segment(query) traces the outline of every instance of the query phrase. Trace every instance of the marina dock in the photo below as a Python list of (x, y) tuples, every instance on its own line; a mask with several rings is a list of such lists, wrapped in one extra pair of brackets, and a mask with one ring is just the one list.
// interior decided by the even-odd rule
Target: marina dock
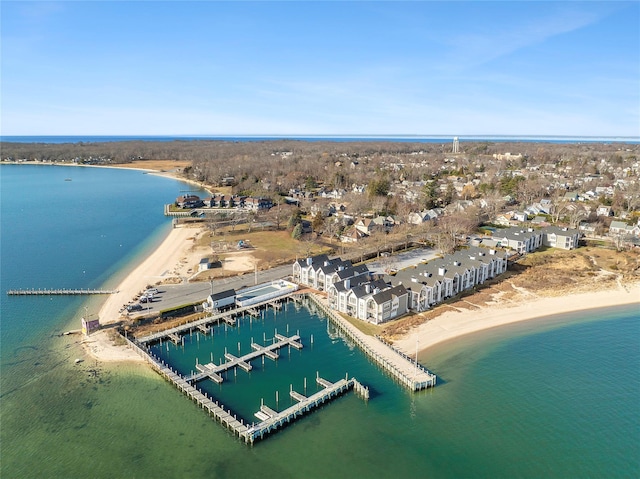
[[(201, 319), (182, 325), (147, 335), (136, 339), (141, 343), (148, 343), (156, 341), (169, 336), (172, 333), (180, 334), (190, 330), (215, 323), (225, 322), (233, 327), (236, 323), (235, 317), (247, 314), (260, 316), (259, 310), (274, 302), (272, 298), (261, 302), (250, 305), (251, 306), (238, 307), (229, 311), (213, 314)], [(291, 293), (278, 297), (279, 300), (286, 298), (296, 293)]]
[(399, 352), (377, 338), (363, 333), (328, 307), (323, 300), (314, 294), (307, 294), (308, 298), (328, 316), (335, 326), (360, 348), (366, 355), (404, 386), (413, 391), (434, 387), (436, 383), (436, 376), (430, 372), (416, 361)]
[(276, 333), (277, 341), (268, 346), (262, 346), (252, 343), (253, 351), (241, 357), (237, 357), (227, 352), (224, 355), (227, 361), (220, 365), (216, 365), (212, 362), (204, 365), (196, 364), (196, 368), (199, 372), (185, 378), (186, 382), (196, 382), (208, 377), (212, 379), (217, 383), (221, 383), (223, 379), (220, 374), (234, 367), (239, 367), (248, 372), (252, 369), (250, 361), (264, 355), (270, 357), (270, 359), (277, 359), (277, 354), (268, 356), (267, 353), (275, 353), (276, 350), (290, 345), (299, 349), (303, 347), (299, 341), (300, 337), (296, 335), (289, 337), (282, 336)]
[(259, 410), (254, 414), (261, 422), (251, 425), (242, 435), (243, 439), (248, 443), (252, 443), (258, 439), (262, 439), (267, 435), (285, 426), (299, 417), (312, 410), (350, 390), (355, 388), (356, 384), (363, 387), (354, 377), (350, 379), (346, 378), (333, 383), (322, 378), (318, 377), (317, 382), (325, 388), (308, 397), (291, 390), (290, 396), (298, 402), (282, 411), (278, 412), (262, 404)]
[[(246, 443), (251, 444), (280, 429), (310, 411), (352, 389), (368, 399), (368, 389), (360, 384), (355, 378), (346, 378), (333, 383), (318, 377), (317, 383), (331, 385), (308, 397), (295, 393), (297, 404), (278, 412), (262, 404), (256, 416), (262, 421), (249, 425), (224, 406), (200, 391), (168, 366), (130, 339), (124, 338), (132, 349), (144, 359), (160, 374), (180, 391), (197, 404), (217, 421)], [(366, 395), (362, 394), (366, 390)]]

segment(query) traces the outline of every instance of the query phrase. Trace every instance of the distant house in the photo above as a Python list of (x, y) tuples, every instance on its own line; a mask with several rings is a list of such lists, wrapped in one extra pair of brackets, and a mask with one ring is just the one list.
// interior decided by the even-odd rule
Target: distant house
[(609, 232), (611, 235), (634, 236), (640, 236), (640, 225), (629, 225), (625, 222), (616, 220), (611, 222)]
[(369, 235), (363, 232), (355, 227), (348, 227), (343, 233), (340, 237), (340, 241), (344, 243), (354, 243), (368, 237)]
[(613, 216), (613, 211), (611, 207), (611, 206), (602, 205), (597, 208), (596, 212), (597, 216), (604, 216), (606, 217)]
[(200, 272), (208, 270), (211, 268), (211, 263), (209, 257), (205, 257), (200, 260), (198, 267), (198, 272)]
[(527, 221), (529, 217), (528, 216), (527, 212), (520, 211), (516, 211), (514, 214), (514, 218), (516, 221), (523, 222)]

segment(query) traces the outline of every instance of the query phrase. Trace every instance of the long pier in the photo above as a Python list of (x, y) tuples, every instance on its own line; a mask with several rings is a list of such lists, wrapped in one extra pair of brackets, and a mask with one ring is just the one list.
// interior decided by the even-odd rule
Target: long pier
[(8, 290), (6, 295), (24, 295), (28, 296), (33, 295), (83, 295), (106, 294), (114, 294), (118, 292), (117, 290), (86, 289), (17, 289), (15, 290)]
[(185, 378), (186, 382), (196, 382), (207, 377), (209, 377), (217, 383), (222, 383), (223, 380), (220, 374), (234, 367), (240, 367), (248, 372), (252, 369), (250, 361), (264, 355), (274, 360), (278, 358), (276, 350), (290, 345), (298, 349), (302, 348), (299, 335), (295, 335), (288, 337), (276, 334), (277, 341), (270, 345), (266, 346), (262, 346), (255, 343), (251, 345), (254, 351), (240, 357), (225, 352), (225, 357), (227, 361), (220, 365), (216, 365), (213, 363), (203, 364), (196, 364), (196, 368), (199, 372)]
[(430, 372), (416, 361), (414, 361), (390, 347), (379, 339), (364, 334), (354, 326), (342, 318), (332, 310), (319, 298), (313, 294), (307, 294), (307, 297), (329, 317), (334, 325), (348, 337), (371, 359), (403, 385), (413, 391), (434, 387), (436, 383), (436, 376)]
[(125, 338), (131, 348), (139, 354), (144, 359), (160, 374), (171, 383), (180, 391), (196, 403), (211, 416), (231, 431), (240, 438), (246, 440), (246, 434), (248, 427), (240, 417), (240, 419), (230, 410), (207, 395), (201, 392), (168, 366), (150, 354), (128, 338)]

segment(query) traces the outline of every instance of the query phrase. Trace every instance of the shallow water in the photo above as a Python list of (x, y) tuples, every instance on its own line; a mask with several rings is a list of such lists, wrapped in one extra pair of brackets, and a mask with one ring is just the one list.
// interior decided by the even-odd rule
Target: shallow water
[[(340, 337), (328, 335), (326, 319), (288, 309), (283, 318), (244, 322), (239, 330), (227, 330), (233, 343), (241, 342), (241, 352), (246, 351), (252, 336), (257, 343), (274, 332), (300, 331), (305, 348), (283, 352), (281, 361), (254, 364), (255, 372), (230, 374), (226, 383), (206, 386), (250, 419), (262, 399), (273, 408), (277, 389), (281, 403), (288, 401), (289, 384), (302, 393), (304, 376), (310, 389), (316, 370), (329, 380), (351, 374), (372, 388), (372, 398), (366, 403), (350, 392), (252, 447), (244, 445), (145, 365), (98, 365), (93, 361), (73, 363), (82, 353), (78, 336), (56, 336), (78, 320), (85, 304), (77, 298), (8, 298), (2, 293), (1, 330), (0, 477), (233, 477), (397, 477), (407, 475), (432, 478), (487, 477), (634, 477), (640, 476), (640, 367), (640, 313), (637, 305), (531, 321), (474, 335), (433, 348), (420, 356), (422, 363), (437, 374), (441, 383), (434, 389), (413, 395), (392, 381)], [(88, 274), (80, 286), (101, 286), (152, 245), (147, 238), (159, 238), (166, 223), (157, 204), (164, 198), (177, 196), (181, 185), (156, 177), (145, 195), (158, 195), (150, 204), (140, 201), (135, 215), (154, 220), (149, 224), (134, 222), (141, 229), (137, 243), (131, 223), (101, 218), (102, 208), (92, 208), (93, 214), (65, 215), (65, 235), (57, 236), (63, 202), (49, 209), (44, 193), (34, 204), (17, 204), (6, 197), (7, 166), (0, 167), (2, 186), (2, 290), (19, 287), (74, 286)], [(90, 192), (105, 184), (98, 194), (106, 204), (137, 193), (150, 176), (123, 171), (113, 177), (108, 170), (85, 169)], [(192, 370), (196, 355), (202, 363), (222, 355), (217, 343), (224, 332), (217, 337), (192, 337), (182, 369)], [(46, 191), (52, 178), (20, 178), (20, 170), (10, 178), (17, 191)], [(96, 247), (103, 219), (110, 236), (132, 240)], [(90, 220), (96, 221), (93, 243), (80, 239)], [(86, 257), (101, 264), (87, 268)], [(131, 189), (110, 188), (112, 181)], [(27, 175), (50, 175), (47, 169)]]

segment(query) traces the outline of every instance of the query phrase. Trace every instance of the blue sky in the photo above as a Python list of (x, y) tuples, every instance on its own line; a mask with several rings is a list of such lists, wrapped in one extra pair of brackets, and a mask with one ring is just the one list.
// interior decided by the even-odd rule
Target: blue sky
[(640, 2), (234, 2), (91, 2), (13, 2), (1, 1), (1, 134), (8, 135), (322, 135), (343, 134), (640, 136)]

